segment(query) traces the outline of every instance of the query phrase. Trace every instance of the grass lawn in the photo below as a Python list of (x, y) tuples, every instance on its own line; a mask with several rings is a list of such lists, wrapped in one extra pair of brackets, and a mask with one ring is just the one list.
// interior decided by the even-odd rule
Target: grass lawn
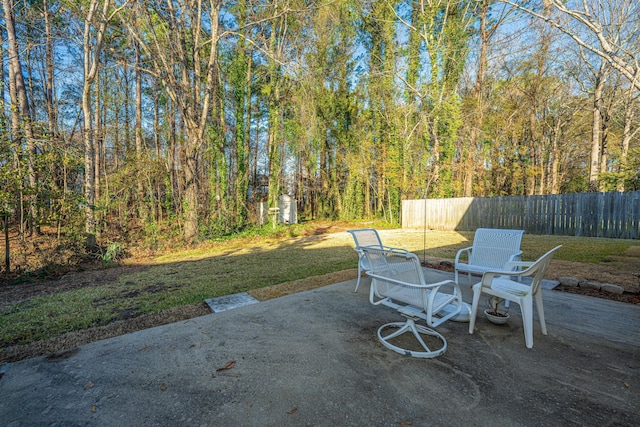
[[(302, 235), (303, 226), (294, 226), (274, 236), (245, 236), (217, 242), (208, 242), (187, 250), (177, 250), (154, 259), (142, 268), (126, 270), (114, 280), (97, 280), (87, 285), (49, 295), (4, 303), (0, 307), (0, 348), (43, 340), (70, 332), (108, 324), (115, 321), (164, 311), (187, 305), (200, 304), (208, 298), (285, 284), (286, 293), (309, 289), (309, 283), (318, 286), (334, 283), (340, 276), (334, 273), (352, 269), (347, 278), (355, 277), (357, 258), (350, 235), (343, 231), (334, 233)], [(554, 259), (583, 263), (601, 263), (625, 253), (630, 246), (640, 246), (638, 241), (624, 240), (525, 235), (522, 244), (524, 259), (532, 260), (559, 244), (564, 245)], [(422, 256), (453, 260), (458, 249), (469, 246), (474, 235), (470, 232), (404, 230), (379, 230), (385, 245), (405, 248)], [(371, 226), (349, 224), (341, 229)]]

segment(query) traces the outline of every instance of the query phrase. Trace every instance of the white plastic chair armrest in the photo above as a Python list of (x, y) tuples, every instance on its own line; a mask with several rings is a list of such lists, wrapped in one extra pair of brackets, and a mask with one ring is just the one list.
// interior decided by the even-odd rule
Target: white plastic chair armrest
[(516, 267), (520, 266), (524, 267), (528, 267), (524, 270), (518, 271), (509, 270), (511, 271), (502, 271), (498, 270), (494, 271), (488, 271), (483, 274), (482, 281), (482, 287), (490, 287), (491, 282), (495, 277), (504, 276), (510, 276), (514, 277), (527, 276), (529, 275), (529, 267), (534, 264), (534, 262), (521, 262), (513, 262), (507, 263), (507, 265)]

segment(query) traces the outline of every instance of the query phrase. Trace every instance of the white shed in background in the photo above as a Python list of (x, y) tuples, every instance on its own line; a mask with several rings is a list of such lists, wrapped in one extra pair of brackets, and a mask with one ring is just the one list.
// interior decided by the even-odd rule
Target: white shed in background
[(262, 225), (272, 221), (270, 214), (272, 215), (277, 214), (279, 223), (288, 224), (293, 224), (297, 223), (297, 201), (293, 197), (286, 195), (281, 195), (279, 198), (278, 208), (268, 208), (268, 202), (259, 202), (257, 211), (259, 224)]

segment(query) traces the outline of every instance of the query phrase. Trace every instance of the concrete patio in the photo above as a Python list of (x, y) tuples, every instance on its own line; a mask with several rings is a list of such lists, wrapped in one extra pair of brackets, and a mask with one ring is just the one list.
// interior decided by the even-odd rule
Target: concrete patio
[[(261, 426), (289, 426), (506, 425), (510, 426), (569, 425), (637, 425), (640, 418), (640, 307), (550, 290), (543, 290), (549, 335), (543, 337), (537, 323), (534, 328), (534, 348), (526, 349), (518, 307), (512, 305), (509, 324), (497, 327), (479, 315), (474, 335), (468, 334), (468, 323), (448, 322), (437, 329), (448, 339), (447, 353), (436, 359), (415, 359), (389, 351), (377, 342), (376, 331), (381, 324), (402, 319), (394, 310), (368, 304), (368, 279), (363, 279), (359, 293), (353, 294), (355, 280), (97, 342), (47, 358), (41, 357), (11, 364), (0, 382), (0, 424), (5, 426), (48, 425), (144, 426), (148, 425)], [(428, 280), (433, 281), (453, 276), (449, 273), (429, 269)], [(464, 286), (465, 301), (471, 302), (469, 285)]]

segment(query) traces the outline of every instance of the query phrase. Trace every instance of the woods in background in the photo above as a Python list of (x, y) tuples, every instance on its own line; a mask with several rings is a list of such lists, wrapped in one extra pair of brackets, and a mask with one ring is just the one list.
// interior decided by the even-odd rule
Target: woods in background
[(191, 0), (2, 0), (0, 130), (0, 211), (9, 213), (23, 235), (38, 233), (44, 225), (94, 246), (105, 230), (126, 232), (134, 224), (149, 236), (166, 227), (188, 240), (234, 233), (254, 221), (256, 202), (267, 200), (274, 207), (281, 193), (297, 198), (300, 218), (362, 219), (375, 217), (398, 223), (402, 199), (572, 193), (570, 192), (640, 190), (639, 5), (636, 1), (530, 2), (440, 0), (276, 0), (254, 1)]

